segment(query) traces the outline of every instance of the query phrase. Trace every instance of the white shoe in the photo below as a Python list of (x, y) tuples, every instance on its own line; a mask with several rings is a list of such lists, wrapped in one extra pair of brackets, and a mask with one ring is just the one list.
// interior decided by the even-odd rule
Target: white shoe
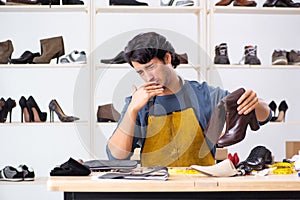
[(74, 51), (67, 55), (66, 55), (60, 59), (60, 63), (70, 63), (85, 64), (86, 62), (86, 55), (84, 51), (78, 52), (80, 51), (75, 50)]

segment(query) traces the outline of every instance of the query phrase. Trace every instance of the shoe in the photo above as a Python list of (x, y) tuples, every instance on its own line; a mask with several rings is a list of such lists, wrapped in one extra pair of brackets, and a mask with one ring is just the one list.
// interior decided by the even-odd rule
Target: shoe
[(121, 64), (126, 63), (124, 51), (121, 51), (121, 52), (117, 54), (114, 58), (110, 59), (101, 59), (100, 62), (106, 64)]
[(36, 0), (6, 0), (6, 4), (9, 5), (18, 5), (22, 4), (27, 5), (36, 5), (40, 3)]
[(190, 0), (183, 0), (181, 1), (177, 1), (175, 5), (176, 6), (180, 7), (180, 6), (184, 7), (185, 6), (194, 6), (194, 1)]
[(287, 65), (288, 63), (287, 56), (287, 52), (283, 50), (274, 50), (274, 52), (272, 54), (272, 65)]
[(266, 1), (263, 5), (263, 7), (274, 7), (278, 0), (266, 0)]
[(45, 39), (40, 40), (41, 46), (41, 56), (39, 57), (34, 57), (33, 62), (36, 63), (46, 63), (46, 64), (50, 63), (51, 59), (56, 58), (57, 58), (57, 64), (59, 60), (58, 58), (63, 55), (65, 54), (64, 47), (63, 37), (61, 36), (58, 37), (56, 37)]
[(9, 118), (9, 122), (11, 123), (12, 110), (15, 106), (16, 108), (16, 103), (14, 99), (9, 98), (5, 101), (4, 98), (1, 98), (1, 101), (4, 101), (5, 103), (4, 107), (3, 105), (1, 112), (0, 110), (0, 123), (2, 123), (6, 122), (8, 113), (10, 113)]
[(80, 0), (64, 0), (62, 1), (63, 5), (84, 5), (84, 2)]
[(66, 55), (60, 59), (60, 63), (70, 63), (85, 64), (87, 60), (85, 52), (83, 51), (80, 52), (76, 50), (75, 50), (70, 53), (71, 54)]
[(22, 96), (19, 101), (19, 104), (21, 108), (21, 120), (22, 124), (25, 119), (25, 122), (31, 122), (31, 118), (29, 112), (29, 110), (26, 104), (26, 100), (27, 101), (25, 97), (23, 96)]
[(287, 52), (287, 56), (288, 64), (291, 65), (300, 65), (300, 51), (292, 50), (289, 52)]
[(216, 6), (226, 6), (231, 4), (234, 0), (221, 0), (214, 5)]
[(115, 122), (119, 121), (120, 117), (120, 113), (114, 108), (113, 104), (108, 104), (104, 105), (98, 106), (97, 117), (97, 122)]
[(234, 0), (234, 1), (233, 5), (236, 6), (243, 6), (254, 7), (258, 4), (254, 1), (246, 0)]
[(26, 181), (33, 181), (35, 177), (35, 175), (34, 170), (30, 167), (25, 166), (27, 165), (19, 165), (18, 169), (20, 169), (22, 171), (23, 175), (23, 180)]
[(271, 151), (266, 148), (267, 147), (261, 146), (256, 146), (256, 147), (252, 149), (249, 155), (246, 160), (245, 160), (248, 166), (252, 168), (252, 170), (261, 170), (265, 168), (265, 164), (271, 164), (272, 162), (272, 158)]
[(296, 3), (291, 0), (279, 0), (275, 3), (275, 7), (300, 7), (300, 3)]
[(36, 0), (42, 5), (60, 5), (60, 0)]
[(228, 56), (227, 44), (225, 43), (221, 43), (221, 44), (216, 46), (215, 49), (215, 53), (214, 64), (230, 64), (230, 62)]
[(278, 107), (279, 111), (278, 117), (276, 118), (275, 122), (283, 122), (281, 121), (285, 122), (286, 110), (287, 112), (288, 106), (285, 100), (283, 100), (279, 105)]
[(14, 59), (9, 58), (8, 60), (10, 64), (28, 64), (26, 63), (32, 64), (33, 62), (34, 57), (40, 56), (40, 53), (33, 53), (29, 51), (25, 51), (21, 56), (21, 57)]
[(79, 120), (79, 118), (78, 117), (70, 116), (65, 115), (63, 111), (55, 99), (51, 100), (49, 104), (50, 116), (50, 122), (54, 122), (54, 117), (53, 112), (55, 112), (62, 123), (63, 122), (73, 122), (77, 120)]
[(0, 100), (0, 112), (2, 110), (5, 104), (5, 101), (4, 100)]
[(245, 91), (245, 89), (241, 88), (224, 97), (221, 101), (224, 102), (226, 114), (226, 118), (225, 123), (226, 123), (225, 134), (218, 140), (217, 144), (221, 147), (227, 146), (238, 143), (238, 142), (242, 141), (245, 137), (248, 124), (250, 125), (251, 130), (255, 131), (259, 129), (260, 128), (254, 110), (250, 112), (250, 113), (246, 115), (242, 114), (238, 114), (237, 108), (238, 106), (237, 101), (240, 97)]
[(8, 59), (11, 57), (12, 53), (14, 50), (13, 45), (11, 40), (6, 40), (8, 41), (0, 42), (0, 64), (6, 64), (8, 63)]
[(50, 172), (50, 176), (88, 176), (91, 172), (90, 168), (89, 167), (82, 164), (72, 158), (69, 158), (69, 160), (58, 167), (56, 167)]
[(188, 64), (188, 57), (187, 53), (179, 54), (175, 53), (177, 57), (180, 61), (180, 64)]
[(26, 102), (26, 106), (28, 110), (30, 121), (31, 122), (45, 122), (47, 118), (47, 112), (42, 112), (37, 104), (35, 100), (31, 95)]
[(0, 0), (0, 5), (5, 5), (5, 2), (4, 2)]
[(244, 57), (243, 57), (245, 60), (244, 64), (255, 65), (259, 65), (261, 64), (260, 60), (257, 56), (257, 46), (253, 46), (249, 45), (250, 46), (245, 46), (244, 51)]
[(110, 0), (109, 3), (109, 5), (122, 5), (137, 6), (148, 6), (148, 4), (146, 3), (141, 2), (134, 0)]
[(272, 118), (270, 121), (275, 121), (277, 117), (275, 117), (276, 115), (276, 110), (277, 106), (275, 102), (273, 101), (272, 100), (269, 104), (269, 106), (272, 112), (273, 117)]
[(22, 169), (18, 168), (15, 168), (11, 166), (7, 166), (3, 168), (0, 172), (0, 181), (23, 181), (23, 173)]

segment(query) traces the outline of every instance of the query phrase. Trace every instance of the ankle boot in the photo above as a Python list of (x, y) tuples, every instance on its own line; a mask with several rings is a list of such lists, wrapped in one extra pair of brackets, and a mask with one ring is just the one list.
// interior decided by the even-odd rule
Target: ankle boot
[(56, 37), (45, 39), (40, 40), (41, 46), (41, 56), (39, 57), (35, 57), (33, 60), (34, 63), (46, 63), (46, 64), (50, 63), (51, 59), (56, 58), (57, 58), (57, 64), (58, 62), (58, 58), (63, 55), (65, 54), (64, 48), (64, 44), (62, 36), (58, 36), (60, 37)]
[(98, 106), (97, 117), (97, 121), (100, 122), (116, 122), (120, 119), (120, 115), (118, 111), (116, 111), (113, 105), (114, 104), (108, 104), (104, 105)]
[(215, 49), (215, 53), (214, 64), (230, 64), (230, 62), (228, 56), (227, 44), (225, 43), (221, 43), (221, 44), (216, 46)]
[(261, 64), (260, 60), (257, 56), (257, 46), (253, 46), (249, 45), (250, 46), (245, 46), (244, 49), (245, 64), (254, 65), (259, 65)]
[(254, 1), (246, 0), (234, 0), (234, 4), (232, 5), (237, 6), (245, 6), (254, 7), (258, 4)]
[(14, 50), (13, 45), (11, 40), (6, 40), (8, 41), (0, 42), (0, 64), (7, 64), (8, 62), (8, 60), (11, 56), (13, 51)]
[(29, 64), (33, 63), (34, 56), (35, 57), (40, 56), (40, 54), (38, 53), (33, 53), (29, 51), (25, 51), (21, 56), (21, 57), (14, 59), (10, 59), (9, 57), (9, 63), (14, 64), (25, 64), (29, 63)]
[(222, 147), (231, 145), (239, 142), (243, 140), (246, 134), (246, 130), (249, 123), (251, 130), (257, 131), (260, 128), (254, 110), (250, 112), (250, 113), (246, 115), (242, 114), (238, 114), (237, 108), (238, 106), (237, 101), (240, 97), (245, 91), (243, 88), (241, 88), (237, 90), (228, 95), (221, 100), (225, 102), (224, 103), (226, 112), (226, 121), (225, 119), (226, 126), (225, 133), (218, 141), (218, 145)]

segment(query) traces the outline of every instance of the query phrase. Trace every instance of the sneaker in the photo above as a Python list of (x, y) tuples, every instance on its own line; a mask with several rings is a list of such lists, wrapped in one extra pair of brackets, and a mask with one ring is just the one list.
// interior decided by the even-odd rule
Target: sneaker
[(244, 52), (245, 64), (255, 65), (259, 65), (261, 64), (260, 60), (257, 56), (257, 46), (253, 46), (249, 45), (250, 46), (245, 46), (244, 50), (245, 50)]
[(23, 172), (23, 180), (26, 181), (33, 181), (35, 176), (34, 170), (30, 167), (28, 167), (25, 165), (20, 165), (18, 168), (19, 170)]
[(225, 43), (221, 43), (221, 44), (215, 47), (215, 53), (214, 64), (230, 64), (230, 62), (228, 56), (227, 44)]
[(274, 50), (274, 51), (272, 55), (272, 65), (286, 65), (288, 64), (287, 55), (286, 51), (282, 50), (284, 51), (280, 50)]
[(186, 6), (192, 6), (194, 5), (194, 1), (192, 0), (160, 0), (160, 5), (163, 6), (179, 6), (177, 7)]
[(86, 55), (84, 51), (79, 52), (79, 51), (74, 50), (74, 51), (67, 55), (66, 55), (60, 59), (60, 63), (70, 63), (85, 64), (86, 62)]
[(3, 181), (23, 181), (23, 173), (22, 169), (18, 168), (15, 168), (11, 166), (6, 166), (5, 168), (0, 171), (0, 180)]
[(300, 65), (300, 51), (292, 50), (289, 52), (287, 52), (287, 56), (288, 64), (291, 65)]

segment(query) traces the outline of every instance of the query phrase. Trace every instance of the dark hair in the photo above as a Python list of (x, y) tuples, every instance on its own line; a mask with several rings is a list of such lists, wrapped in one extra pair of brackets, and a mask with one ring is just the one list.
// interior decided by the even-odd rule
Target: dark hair
[(125, 48), (125, 59), (133, 68), (132, 61), (137, 62), (141, 64), (145, 64), (149, 62), (155, 57), (164, 62), (164, 58), (166, 53), (169, 52), (171, 56), (171, 63), (174, 68), (176, 68), (180, 63), (180, 61), (176, 54), (174, 49), (170, 42), (167, 41), (165, 37), (157, 33), (153, 32), (150, 32), (146, 33), (142, 33), (137, 35), (131, 40), (130, 40)]

